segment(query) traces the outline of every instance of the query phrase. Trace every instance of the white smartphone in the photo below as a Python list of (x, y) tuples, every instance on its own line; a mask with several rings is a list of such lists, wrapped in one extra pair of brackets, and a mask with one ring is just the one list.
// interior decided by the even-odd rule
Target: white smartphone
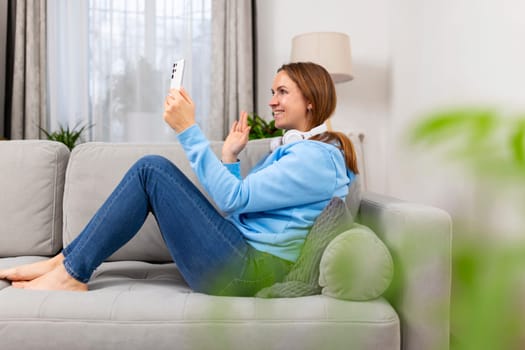
[(184, 70), (184, 59), (182, 59), (177, 61), (173, 64), (171, 77), (170, 88), (173, 88), (180, 89), (182, 85)]

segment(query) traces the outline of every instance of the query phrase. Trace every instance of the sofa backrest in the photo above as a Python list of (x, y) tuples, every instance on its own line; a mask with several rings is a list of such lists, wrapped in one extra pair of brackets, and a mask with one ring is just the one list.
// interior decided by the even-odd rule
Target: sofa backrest
[[(62, 143), (40, 140), (0, 141), (0, 257), (28, 255), (52, 256), (75, 238), (107, 197), (130, 166), (142, 156), (149, 154), (160, 154), (171, 160), (200, 188), (186, 158), (179, 144), (135, 144), (87, 143), (77, 146), (72, 153)], [(172, 261), (153, 218), (149, 217), (137, 236), (124, 247), (112, 256), (110, 260), (121, 260)], [(240, 154), (243, 176), (261, 159), (270, 152), (270, 139), (250, 141), (246, 149)], [(351, 188), (347, 203), (354, 216), (357, 212), (361, 196), (360, 177)], [(220, 154), (222, 142), (217, 141), (210, 144), (216, 154)]]
[(62, 246), (62, 199), (65, 171), (69, 156), (69, 149), (61, 143), (41, 140), (22, 140), (20, 141), (0, 141), (0, 257), (31, 255), (51, 256), (57, 253)]
[[(80, 232), (111, 192), (132, 164), (141, 157), (150, 154), (160, 155), (169, 159), (179, 167), (198, 188), (202, 190), (180, 145), (176, 143), (170, 144), (131, 144), (99, 143), (86, 143), (78, 146), (72, 152), (67, 170), (64, 198), (64, 245), (69, 244)], [(172, 261), (154, 218), (150, 215), (137, 235), (123, 247), (112, 255), (108, 260), (140, 260), (158, 262)], [(269, 142), (264, 139), (250, 142), (248, 147), (240, 154), (242, 169), (244, 174), (260, 159), (269, 152)], [(219, 155), (222, 147), (222, 142), (211, 142), (211, 146), (214, 152)]]

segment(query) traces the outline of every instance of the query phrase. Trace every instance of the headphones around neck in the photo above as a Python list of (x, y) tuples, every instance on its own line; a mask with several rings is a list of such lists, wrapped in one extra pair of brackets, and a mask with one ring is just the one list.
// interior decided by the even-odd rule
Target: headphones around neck
[(270, 147), (272, 151), (273, 151), (280, 146), (292, 142), (304, 140), (327, 131), (327, 127), (324, 123), (306, 132), (302, 132), (298, 130), (292, 129), (286, 131), (282, 137), (274, 138), (271, 142)]
[(327, 127), (325, 123), (322, 124), (306, 132), (302, 132), (298, 130), (292, 129), (285, 132), (282, 138), (282, 144), (285, 144), (297, 141), (308, 139), (313, 136), (320, 134), (326, 131), (327, 131)]

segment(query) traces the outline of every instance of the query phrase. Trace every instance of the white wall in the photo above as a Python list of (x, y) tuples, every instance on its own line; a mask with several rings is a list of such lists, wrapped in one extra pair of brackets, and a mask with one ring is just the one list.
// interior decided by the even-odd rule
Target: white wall
[(291, 41), (296, 34), (315, 31), (329, 31), (344, 32), (350, 36), (352, 50), (353, 68), (355, 77), (353, 81), (337, 85), (338, 105), (331, 123), (334, 129), (345, 132), (356, 131), (363, 131), (366, 135), (367, 156), (368, 188), (377, 192), (386, 193), (386, 144), (389, 109), (389, 62), (390, 58), (389, 23), (389, 0), (371, 0), (367, 1), (349, 0), (345, 1), (337, 0), (314, 1), (310, 0), (258, 0), (257, 4), (258, 38), (258, 100), (257, 113), (271, 119), (270, 110), (267, 104), (271, 96), (270, 89), (276, 70), (290, 59)]
[(259, 0), (257, 4), (258, 18), (258, 113), (269, 117), (269, 110), (266, 104), (270, 96), (269, 91), (275, 70), (289, 59), (292, 37), (297, 34), (312, 31), (339, 31), (349, 34), (351, 41), (355, 79), (337, 86), (339, 103), (332, 122), (335, 129), (342, 131), (363, 130), (366, 135), (368, 189), (406, 199), (438, 206), (452, 213), (470, 211), (473, 216), (479, 215), (477, 189), (459, 169), (445, 167), (442, 161), (423, 155), (415, 156), (405, 144), (406, 132), (413, 122), (428, 112), (444, 106), (484, 104), (525, 112), (525, 27), (523, 20), (525, 0), (378, 0), (366, 1)]
[[(525, 112), (525, 28), (523, 21), (525, 10), (525, 0), (445, 0), (435, 1), (395, 0), (392, 23), (392, 79), (391, 124), (388, 129), (389, 139), (392, 145), (387, 156), (390, 169), (394, 169), (388, 178), (388, 189), (392, 195), (442, 207), (457, 216), (473, 221), (489, 220), (485, 216), (495, 212), (494, 205), (502, 191), (497, 189), (489, 196), (481, 191), (478, 184), (464, 172), (446, 166), (445, 162), (430, 155), (415, 154), (402, 145), (407, 128), (416, 120), (430, 111), (447, 106), (473, 105), (494, 107), (511, 116), (516, 111)], [(501, 223), (508, 220), (501, 215), (496, 221)]]

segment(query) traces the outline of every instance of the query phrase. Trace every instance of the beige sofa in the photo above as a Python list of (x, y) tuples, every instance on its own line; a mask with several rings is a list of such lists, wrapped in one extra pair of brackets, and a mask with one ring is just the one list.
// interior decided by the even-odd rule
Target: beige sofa
[[(395, 271), (393, 284), (381, 298), (365, 301), (340, 300), (324, 295), (272, 299), (208, 296), (190, 290), (171, 261), (154, 220), (150, 216), (137, 236), (96, 270), (86, 293), (16, 290), (6, 281), (0, 280), (0, 349), (19, 349), (311, 349), (448, 350), (449, 331), (451, 222), (448, 214), (439, 209), (360, 191), (356, 183), (347, 202), (359, 222), (372, 228), (388, 248), (393, 258)], [(179, 144), (128, 144), (88, 143), (77, 146), (71, 154), (61, 143), (36, 141), (0, 141), (0, 268), (36, 261), (55, 254), (75, 237), (131, 164), (143, 154), (161, 154), (172, 160), (193, 180), (195, 179)], [(268, 140), (251, 141), (242, 155), (243, 173), (270, 150)], [(218, 153), (222, 143), (213, 141), (212, 148)]]

